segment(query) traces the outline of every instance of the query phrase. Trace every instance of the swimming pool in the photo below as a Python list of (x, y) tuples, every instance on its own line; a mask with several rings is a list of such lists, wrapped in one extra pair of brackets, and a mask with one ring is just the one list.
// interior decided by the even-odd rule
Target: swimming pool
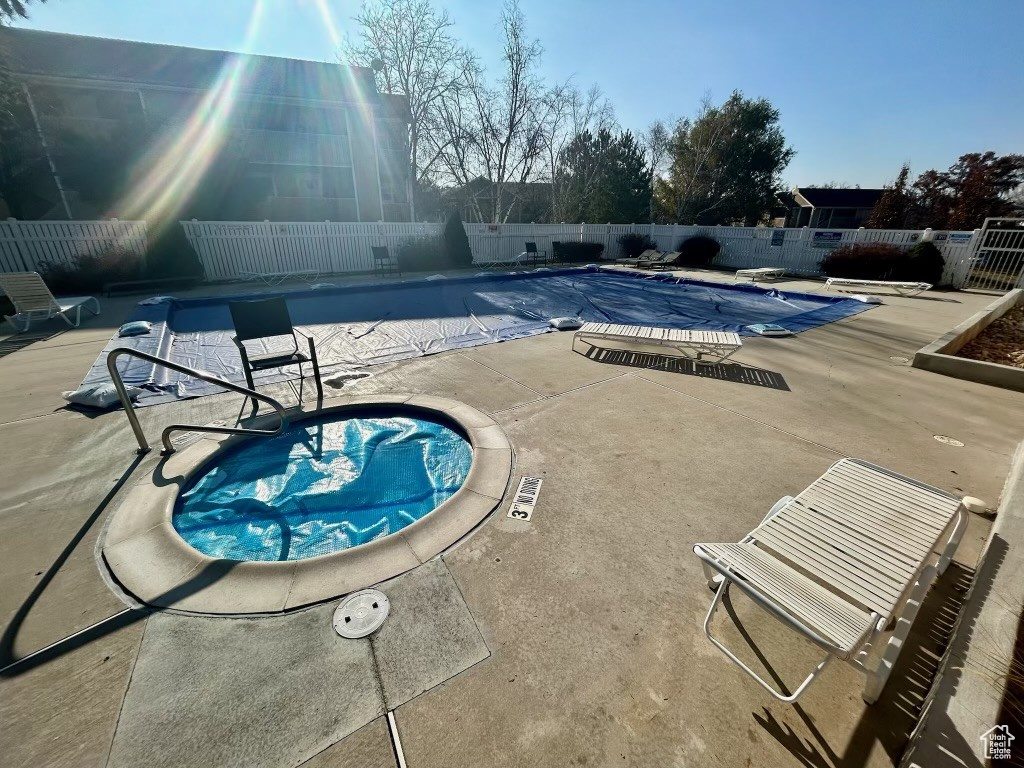
[[(293, 321), (315, 338), (321, 368), (353, 370), (404, 359), (551, 332), (550, 318), (576, 315), (585, 321), (673, 328), (734, 331), (749, 337), (748, 324), (777, 323), (796, 333), (870, 309), (870, 305), (842, 296), (823, 296), (748, 285), (729, 285), (659, 274), (645, 274), (598, 268), (576, 268), (518, 273), (418, 279), (237, 296), (152, 300), (140, 304), (131, 319), (151, 321), (153, 329), (148, 335), (112, 339), (87, 375), (84, 385), (108, 381), (106, 354), (117, 346), (128, 346), (239, 382), (244, 382), (237, 350), (231, 340), (232, 328), (228, 305), (233, 300), (285, 296)], [(214, 393), (217, 387), (131, 357), (118, 362), (125, 384), (142, 388), (139, 406)], [(290, 378), (295, 372), (278, 370), (258, 373), (257, 384)]]
[(210, 557), (247, 561), (301, 560), (355, 547), (394, 533), (427, 515), (454, 495), (462, 486), (472, 465), (472, 449), (468, 441), (451, 427), (436, 420), (397, 413), (374, 415), (367, 413), (304, 420), (271, 439), (248, 441), (222, 455), (191, 480), (178, 499), (172, 520), (175, 530), (190, 545)]

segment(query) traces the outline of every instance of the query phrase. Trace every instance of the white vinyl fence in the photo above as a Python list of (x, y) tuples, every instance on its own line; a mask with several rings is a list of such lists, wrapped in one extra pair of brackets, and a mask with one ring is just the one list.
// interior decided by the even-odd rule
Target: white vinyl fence
[(146, 251), (147, 239), (146, 223), (142, 221), (23, 221), (8, 219), (0, 222), (0, 272), (38, 271), (44, 264), (71, 264), (78, 256), (98, 254), (111, 248), (121, 248), (143, 257)]
[(536, 242), (539, 250), (551, 250), (554, 242), (598, 242), (604, 245), (603, 260), (612, 260), (624, 256), (617, 238), (629, 232), (650, 236), (662, 251), (677, 250), (681, 242), (691, 235), (712, 236), (722, 247), (712, 266), (730, 269), (762, 267), (781, 267), (794, 274), (813, 276), (821, 275), (820, 262), (831, 249), (855, 243), (881, 242), (907, 249), (922, 239), (932, 239), (942, 252), (945, 262), (943, 283), (962, 286), (969, 272), (976, 232), (952, 232), (925, 230), (845, 230), (669, 225), (599, 225), (465, 224), (476, 263), (511, 261), (524, 250), (526, 241)]
[(263, 222), (204, 222), (192, 220), (181, 222), (187, 237), (203, 266), (208, 280), (230, 280), (261, 275), (309, 274), (329, 274), (372, 270), (374, 266), (370, 246), (388, 246), (393, 252), (404, 242), (415, 237), (439, 233), (442, 225), (413, 223)]
[[(551, 252), (554, 242), (598, 242), (604, 244), (603, 260), (613, 260), (624, 255), (617, 239), (626, 232), (649, 235), (661, 250), (676, 250), (684, 239), (695, 234), (711, 236), (723, 246), (713, 266), (730, 269), (771, 266), (784, 268), (792, 274), (820, 276), (820, 261), (833, 248), (854, 243), (883, 242), (907, 249), (922, 239), (932, 239), (942, 250), (946, 265), (943, 282), (962, 287), (969, 272), (977, 233), (910, 230), (845, 230), (629, 224), (465, 224), (475, 263), (479, 265), (513, 261), (528, 241), (536, 242), (539, 250)], [(415, 237), (440, 233), (440, 224), (395, 223), (275, 222), (202, 222), (193, 220), (181, 223), (210, 280), (232, 280), (256, 275), (325, 274), (373, 270), (370, 246), (387, 246), (394, 252), (403, 242)]]
[[(626, 233), (649, 235), (661, 250), (675, 250), (685, 238), (699, 234), (712, 237), (723, 246), (713, 266), (730, 269), (770, 266), (782, 267), (792, 274), (820, 275), (819, 261), (833, 248), (853, 243), (882, 242), (906, 248), (923, 239), (931, 239), (941, 248), (946, 264), (943, 282), (961, 288), (969, 278), (981, 232), (948, 232), (925, 230), (842, 230), (627, 224), (512, 224), (465, 224), (475, 263), (512, 262), (530, 240), (549, 253), (556, 242), (598, 242), (604, 245), (604, 261), (624, 256), (617, 238)], [(440, 224), (408, 223), (265, 222), (202, 222), (194, 220), (181, 223), (210, 280), (233, 280), (259, 275), (311, 273), (328, 274), (373, 270), (371, 246), (386, 246), (394, 251), (409, 239), (440, 233)], [(96, 254), (112, 247), (121, 247), (143, 256), (146, 249), (146, 223), (141, 221), (19, 221), (12, 219), (0, 222), (0, 272), (36, 271), (45, 263), (69, 263), (78, 256)]]

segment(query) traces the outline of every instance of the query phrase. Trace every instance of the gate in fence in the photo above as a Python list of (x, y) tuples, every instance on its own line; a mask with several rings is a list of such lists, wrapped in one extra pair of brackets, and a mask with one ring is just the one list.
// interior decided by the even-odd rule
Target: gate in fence
[(1006, 291), (1024, 287), (1024, 218), (987, 218), (975, 242), (971, 257), (971, 263), (966, 286), (985, 290)]

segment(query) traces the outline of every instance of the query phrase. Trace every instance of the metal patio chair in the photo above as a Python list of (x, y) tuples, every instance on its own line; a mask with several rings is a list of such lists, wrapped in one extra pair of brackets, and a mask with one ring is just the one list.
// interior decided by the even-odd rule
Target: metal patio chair
[(371, 246), (371, 249), (374, 261), (375, 273), (381, 275), (394, 274), (401, 275), (401, 270), (397, 259), (391, 256), (389, 250), (386, 246)]
[[(319, 399), (323, 400), (323, 391), (313, 338), (294, 328), (285, 299), (280, 297), (260, 300), (230, 302), (229, 307), (236, 335), (232, 339), (238, 348), (242, 361), (243, 372), (249, 389), (255, 389), (253, 372), (298, 365), (300, 380), (299, 399), (301, 404), (302, 386), (305, 377), (302, 364), (312, 363), (313, 375)], [(291, 343), (271, 345), (263, 344), (264, 349), (254, 356), (244, 343), (287, 338)], [(308, 351), (300, 351), (298, 339), (299, 335), (305, 340)], [(252, 399), (253, 407), (251, 415), (256, 416), (259, 401)]]
[(538, 250), (537, 243), (535, 242), (529, 241), (525, 243), (526, 249), (524, 253), (527, 260), (529, 260), (536, 266), (537, 263), (548, 263), (548, 250)]

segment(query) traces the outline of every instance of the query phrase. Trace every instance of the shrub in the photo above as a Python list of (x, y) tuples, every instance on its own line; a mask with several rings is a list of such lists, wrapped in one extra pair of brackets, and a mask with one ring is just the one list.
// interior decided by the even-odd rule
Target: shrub
[(203, 268), (182, 227), (175, 223), (151, 234), (143, 277), (147, 279), (190, 278), (203, 276)]
[(395, 255), (402, 271), (414, 272), (421, 271), (443, 270), (450, 266), (440, 238), (434, 235), (425, 235), (408, 239), (399, 246)]
[(569, 263), (587, 263), (599, 261), (605, 247), (602, 243), (588, 242), (559, 242), (557, 245), (553, 244), (554, 256), (557, 261)]
[(720, 251), (721, 247), (719, 243), (711, 237), (696, 235), (685, 239), (678, 248), (680, 255), (677, 259), (677, 264), (689, 266), (708, 266), (714, 258)]
[(441, 237), (449, 266), (456, 268), (467, 268), (472, 266), (472, 253), (466, 233), (459, 212), (453, 209), (448, 213)]
[(939, 248), (931, 240), (917, 243), (905, 253), (905, 259), (900, 268), (894, 274), (894, 279), (901, 280), (926, 282), (938, 286), (941, 282), (944, 269), (944, 259)]
[(821, 270), (829, 277), (880, 280), (889, 279), (894, 270), (905, 257), (902, 251), (894, 246), (881, 243), (850, 244), (834, 249), (824, 257), (820, 263)]
[(647, 235), (636, 233), (626, 233), (618, 237), (618, 242), (625, 256), (629, 258), (635, 258), (647, 250), (657, 249), (657, 243)]
[(40, 272), (49, 289), (56, 295), (97, 293), (108, 283), (136, 280), (141, 278), (141, 259), (131, 250), (117, 246), (113, 246), (93, 255), (82, 255), (75, 257), (68, 263), (44, 262), (40, 267)]
[(821, 269), (827, 276), (860, 279), (918, 281), (939, 284), (945, 263), (938, 247), (933, 242), (921, 242), (906, 251), (892, 245), (880, 243), (855, 244), (835, 249), (821, 261)]

